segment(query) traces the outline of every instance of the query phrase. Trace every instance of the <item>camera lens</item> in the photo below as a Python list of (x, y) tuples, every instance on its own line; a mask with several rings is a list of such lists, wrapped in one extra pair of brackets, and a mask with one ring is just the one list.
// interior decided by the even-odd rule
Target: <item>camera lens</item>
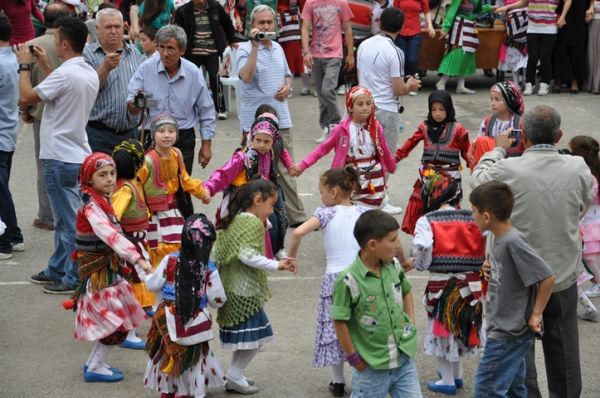
[(258, 32), (256, 36), (256, 39), (259, 40), (264, 40), (266, 36), (264, 32)]

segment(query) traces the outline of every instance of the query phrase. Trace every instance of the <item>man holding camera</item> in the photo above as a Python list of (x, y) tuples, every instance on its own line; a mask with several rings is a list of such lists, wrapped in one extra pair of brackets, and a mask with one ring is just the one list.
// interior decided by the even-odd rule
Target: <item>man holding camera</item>
[[(275, 40), (275, 11), (267, 5), (259, 5), (252, 10), (251, 17), (252, 28), (250, 32), (250, 40), (239, 45), (237, 56), (237, 63), (235, 67), (241, 80), (239, 93), (240, 97), (240, 123), (244, 137), (250, 130), (256, 109), (264, 103), (273, 106), (278, 114), (280, 131), (285, 147), (293, 157), (293, 148), (290, 132), (292, 125), (287, 99), (291, 89), (291, 75), (283, 49)], [(284, 193), (287, 213), (291, 227), (297, 225), (306, 220), (306, 215), (302, 204), (297, 194), (296, 182), (287, 172), (282, 162), (278, 162), (279, 183)]]
[(89, 144), (92, 150), (106, 153), (111, 155), (114, 147), (122, 141), (132, 138), (137, 138), (137, 126), (139, 121), (138, 117), (131, 117), (127, 111), (125, 102), (127, 97), (125, 90), (135, 71), (143, 61), (142, 56), (135, 46), (124, 42), (124, 24), (121, 12), (113, 8), (106, 8), (99, 11), (96, 16), (96, 24), (97, 40), (86, 46), (83, 53), (85, 61), (95, 69), (100, 81), (100, 91), (91, 112), (89, 121), (86, 127)]

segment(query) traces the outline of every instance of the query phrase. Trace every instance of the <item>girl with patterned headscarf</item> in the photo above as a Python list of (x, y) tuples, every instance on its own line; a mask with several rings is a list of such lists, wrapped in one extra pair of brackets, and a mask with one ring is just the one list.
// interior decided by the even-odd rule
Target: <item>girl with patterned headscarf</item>
[(161, 397), (173, 398), (177, 392), (177, 397), (204, 397), (207, 389), (224, 386), (223, 370), (209, 347), (209, 342), (213, 337), (211, 328), (212, 320), (208, 307), (220, 308), (226, 300), (224, 288), (216, 266), (209, 258), (216, 236), (215, 228), (204, 214), (194, 214), (187, 219), (182, 232), (182, 243), (180, 251), (164, 257), (155, 271), (146, 278), (146, 283), (149, 289), (157, 293), (162, 299), (155, 313), (148, 335), (146, 350), (150, 358), (148, 362), (144, 378), (144, 386), (162, 393)]
[(424, 340), (424, 352), (436, 358), (440, 379), (427, 383), (428, 390), (453, 395), (464, 385), (462, 373), (461, 358), (476, 356), (478, 348), (481, 344), (482, 309), (481, 294), (481, 268), (485, 258), (484, 241), (482, 233), (475, 223), (471, 210), (457, 208), (461, 195), (460, 183), (446, 173), (434, 172), (423, 185), (421, 193), (426, 214), (418, 219), (415, 229), (413, 244), (414, 265), (417, 270), (430, 272), (429, 280), (426, 287), (423, 300), (428, 317), (428, 324)]
[(74, 256), (77, 262), (81, 282), (73, 297), (76, 308), (75, 338), (81, 341), (91, 341), (96, 342), (89, 357), (84, 366), (84, 380), (88, 382), (110, 382), (123, 380), (123, 375), (121, 371), (106, 364), (105, 360), (112, 346), (121, 344), (125, 339), (129, 331), (134, 329), (142, 323), (146, 317), (144, 312), (135, 297), (130, 285), (122, 276), (126, 273), (122, 259), (136, 266), (138, 272), (149, 272), (152, 268), (138, 252), (133, 244), (124, 237), (111, 204), (110, 195), (113, 191), (116, 178), (115, 162), (110, 156), (95, 151), (85, 159), (81, 167), (80, 182), (84, 205), (77, 211), (75, 252)]
[[(522, 127), (522, 117), (525, 111), (524, 98), (518, 85), (512, 81), (503, 81), (493, 85), (490, 90), (490, 97), (492, 114), (487, 115), (481, 123), (477, 137), (472, 146), (469, 155), (471, 170), (476, 166), (483, 154), (493, 149), (495, 145), (494, 138), (501, 133), (511, 129), (520, 130)], [(520, 156), (525, 148), (519, 131), (512, 134), (514, 141), (513, 146), (506, 151), (508, 157)]]
[(338, 124), (332, 131), (328, 138), (301, 161), (298, 165), (294, 166), (294, 175), (299, 175), (334, 149), (334, 157), (330, 168), (342, 168), (348, 165), (354, 166), (359, 171), (360, 189), (353, 194), (352, 199), (354, 203), (358, 202), (362, 205), (373, 208), (381, 207), (385, 196), (387, 173), (393, 173), (396, 169), (396, 165), (386, 141), (382, 127), (375, 118), (376, 105), (371, 94), (367, 88), (360, 86), (355, 86), (346, 93), (346, 106), (348, 117)]
[[(220, 168), (214, 171), (204, 185), (212, 197), (219, 192), (223, 192), (223, 199), (217, 213), (217, 227), (220, 228), (220, 220), (226, 216), (230, 196), (233, 192), (256, 176), (274, 183), (278, 188), (279, 195), (273, 213), (269, 218), (270, 227), (265, 238), (267, 257), (272, 258), (284, 248), (284, 239), (288, 226), (288, 222), (283, 195), (278, 180), (277, 164), (281, 161), (288, 171), (294, 165), (290, 153), (285, 149), (282, 137), (279, 131), (279, 121), (272, 107), (270, 110), (257, 115), (247, 139), (245, 147), (236, 149), (229, 161)], [(258, 108), (269, 109), (264, 105)]]
[(451, 175), (460, 186), (461, 178), (461, 157), (469, 164), (467, 160), (470, 144), (467, 129), (460, 123), (456, 121), (452, 99), (449, 93), (443, 90), (433, 90), (428, 99), (429, 111), (426, 120), (419, 124), (417, 131), (395, 152), (395, 158), (397, 162), (407, 157), (420, 141), (424, 142), (423, 154), (421, 158), (421, 165), (419, 169), (419, 177), (413, 186), (413, 190), (406, 209), (401, 229), (408, 234), (413, 234), (416, 221), (426, 212), (424, 208), (421, 193), (422, 186), (435, 171), (443, 171)]

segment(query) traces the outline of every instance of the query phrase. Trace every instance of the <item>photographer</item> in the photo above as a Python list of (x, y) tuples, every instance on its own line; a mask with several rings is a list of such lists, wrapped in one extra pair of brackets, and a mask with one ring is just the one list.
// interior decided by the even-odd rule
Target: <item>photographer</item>
[[(241, 81), (239, 90), (240, 100), (240, 108), (239, 112), (241, 128), (244, 136), (249, 132), (254, 119), (256, 109), (264, 103), (273, 106), (278, 112), (280, 132), (287, 150), (293, 157), (293, 149), (290, 131), (292, 124), (287, 99), (291, 89), (291, 74), (282, 48), (277, 42), (273, 41), (275, 28), (275, 11), (266, 5), (259, 5), (252, 10), (251, 17), (252, 28), (250, 32), (250, 40), (239, 45), (237, 56), (237, 63), (235, 67)], [(293, 226), (306, 220), (306, 214), (296, 192), (296, 183), (287, 173), (281, 162), (278, 163), (279, 182), (284, 192), (289, 223)]]

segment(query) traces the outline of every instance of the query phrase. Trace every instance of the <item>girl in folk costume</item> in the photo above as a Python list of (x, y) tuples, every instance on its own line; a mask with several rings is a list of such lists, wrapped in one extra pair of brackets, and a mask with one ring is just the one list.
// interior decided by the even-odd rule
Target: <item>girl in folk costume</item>
[[(518, 86), (525, 86), (525, 77), (521, 75), (521, 71), (526, 70), (528, 58), (527, 47), (527, 29), (528, 21), (526, 8), (518, 8), (507, 13), (505, 23), (507, 35), (505, 40), (500, 49), (499, 58), (498, 69), (502, 71), (510, 71), (512, 74), (512, 80)], [(509, 5), (519, 0), (505, 0), (505, 4)]]
[(331, 168), (339, 168), (350, 164), (359, 170), (360, 189), (355, 192), (352, 197), (353, 202), (372, 208), (381, 207), (385, 194), (387, 173), (393, 173), (396, 169), (396, 165), (387, 145), (382, 126), (375, 120), (375, 104), (372, 96), (368, 89), (360, 86), (354, 86), (346, 95), (346, 108), (349, 116), (336, 126), (326, 140), (311, 152), (306, 158), (293, 168), (293, 175), (299, 175), (329, 153), (333, 148), (335, 152)]
[(455, 112), (450, 94), (442, 90), (434, 90), (429, 96), (428, 100), (429, 110), (427, 119), (418, 125), (418, 130), (396, 152), (395, 157), (397, 162), (407, 157), (420, 141), (425, 142), (419, 170), (419, 177), (415, 183), (407, 206), (402, 225), (402, 230), (412, 236), (417, 219), (423, 215), (423, 206), (421, 194), (422, 186), (434, 171), (444, 171), (451, 175), (460, 186), (461, 180), (461, 157), (469, 164), (467, 157), (470, 146), (467, 128), (455, 120)]
[(180, 249), (181, 233), (184, 220), (178, 208), (178, 201), (186, 200), (182, 192), (188, 192), (200, 199), (207, 205), (210, 201), (210, 194), (204, 189), (201, 180), (191, 178), (185, 168), (181, 151), (173, 146), (178, 138), (178, 126), (176, 120), (168, 114), (156, 115), (151, 124), (152, 147), (145, 155), (145, 165), (139, 172), (139, 177), (151, 216), (147, 236), (150, 258), (154, 268), (168, 254), (175, 252)]
[(95, 152), (86, 157), (81, 167), (80, 182), (84, 205), (78, 210), (76, 225), (76, 250), (74, 254), (78, 265), (81, 282), (73, 297), (73, 301), (76, 307), (76, 323), (74, 337), (79, 340), (95, 342), (93, 349), (83, 368), (84, 380), (88, 382), (111, 382), (123, 380), (123, 375), (121, 371), (106, 364), (105, 360), (112, 346), (120, 344), (124, 341), (129, 331), (134, 329), (146, 319), (145, 313), (137, 301), (130, 285), (123, 277), (125, 269), (119, 257), (136, 266), (138, 272), (149, 272), (151, 268), (137, 251), (135, 246), (124, 237), (110, 202), (110, 195), (114, 188), (116, 177), (116, 172), (114, 160), (106, 154)]
[(369, 208), (353, 205), (351, 201), (352, 194), (358, 186), (359, 182), (357, 170), (349, 165), (344, 168), (330, 169), (321, 176), (319, 188), (323, 205), (316, 209), (314, 216), (294, 230), (293, 237), (290, 245), (289, 256), (295, 259), (302, 238), (309, 233), (320, 228), (323, 233), (323, 240), (327, 259), (326, 272), (322, 278), (317, 317), (317, 329), (315, 337), (315, 348), (313, 358), (313, 366), (317, 368), (332, 367), (332, 380), (329, 386), (330, 392), (337, 397), (344, 396), (345, 381), (344, 376), (344, 364), (345, 356), (336, 335), (331, 316), (333, 286), (340, 272), (347, 268), (353, 261), (356, 254), (360, 249), (353, 234), (355, 223), (359, 216)]
[(484, 4), (479, 0), (452, 0), (449, 6), (446, 10), (444, 21), (440, 32), (445, 35), (447, 42), (446, 44), (447, 52), (442, 59), (437, 72), (443, 75), (436, 85), (437, 90), (444, 90), (449, 77), (454, 76), (458, 76), (458, 80), (456, 92), (459, 94), (473, 94), (476, 92), (465, 87), (465, 77), (474, 74), (476, 70), (476, 51), (479, 43), (475, 23), (475, 14), (481, 12), (486, 13), (491, 12), (492, 8), (489, 4)]
[(272, 112), (266, 112), (258, 115), (252, 126), (251, 131), (247, 139), (247, 146), (236, 150), (230, 160), (222, 167), (214, 171), (204, 185), (210, 196), (223, 191), (223, 198), (220, 208), (217, 212), (217, 227), (220, 227), (220, 220), (226, 216), (230, 197), (233, 192), (257, 175), (261, 178), (273, 182), (278, 188), (278, 198), (272, 215), (268, 216), (270, 226), (265, 237), (267, 257), (272, 258), (283, 249), (285, 236), (288, 226), (288, 221), (282, 191), (278, 184), (277, 166), (279, 161), (283, 162), (284, 166), (289, 169), (293, 164), (290, 154), (284, 147), (284, 143), (278, 128), (278, 119)]
[(501, 133), (505, 131), (509, 131), (514, 139), (513, 146), (507, 152), (508, 157), (520, 156), (524, 150), (524, 144), (520, 132), (522, 125), (521, 119), (524, 112), (524, 99), (520, 89), (516, 83), (512, 81), (505, 81), (494, 84), (490, 90), (491, 108), (493, 113), (485, 117), (480, 126), (478, 134), (476, 139), (472, 145), (469, 152), (470, 165), (471, 171), (476, 166), (480, 159), (486, 152), (490, 151), (495, 147), (494, 138)]
[[(113, 157), (117, 170), (117, 179), (115, 191), (112, 195), (112, 203), (115, 214), (127, 239), (135, 246), (138, 252), (146, 261), (150, 261), (147, 250), (146, 233), (148, 226), (149, 213), (145, 201), (142, 185), (137, 177), (137, 173), (144, 164), (144, 153), (142, 143), (136, 140), (131, 139), (118, 144), (113, 151)], [(126, 263), (129, 272), (127, 276), (136, 297), (141, 306), (146, 310), (147, 314), (151, 314), (151, 309), (155, 301), (154, 295), (147, 290), (145, 284), (139, 277), (133, 264)], [(130, 332), (121, 346), (132, 349), (143, 349), (145, 345), (144, 341), (137, 337), (135, 328)]]
[(292, 74), (301, 76), (302, 82), (302, 88), (299, 94), (303, 96), (310, 94), (309, 83), (309, 74), (306, 72), (301, 51), (300, 9), (301, 0), (278, 0), (277, 6), (279, 34), (278, 41), (282, 47), (289, 67)]
[(257, 387), (244, 376), (243, 372), (264, 343), (272, 339), (273, 333), (269, 321), (263, 308), (270, 295), (267, 283), (267, 270), (286, 270), (295, 271), (295, 261), (288, 259), (277, 261), (265, 257), (264, 225), (277, 200), (277, 190), (272, 182), (262, 179), (255, 179), (242, 186), (233, 195), (229, 204), (228, 214), (222, 221), (223, 229), (218, 230), (215, 251), (215, 257), (228, 300), (218, 311), (218, 321), (220, 329), (220, 337), (223, 347), (233, 350), (231, 365), (227, 373), (226, 389), (244, 394), (251, 394), (258, 391)]
[(446, 394), (455, 395), (457, 388), (463, 387), (461, 357), (476, 355), (480, 340), (482, 320), (481, 285), (481, 268), (485, 258), (484, 240), (481, 232), (475, 223), (471, 211), (457, 208), (461, 195), (459, 183), (446, 173), (434, 173), (423, 186), (422, 195), (426, 214), (417, 221), (413, 243), (414, 265), (418, 271), (428, 270), (430, 274), (423, 299), (428, 318), (428, 326), (424, 341), (424, 349), (426, 354), (436, 357), (440, 380), (426, 384), (429, 390)]
[(221, 366), (209, 347), (209, 342), (213, 337), (211, 328), (212, 320), (206, 305), (216, 308), (222, 306), (226, 299), (222, 283), (215, 265), (209, 258), (216, 235), (214, 227), (203, 214), (194, 214), (187, 219), (183, 228), (181, 250), (165, 257), (154, 272), (147, 277), (146, 282), (149, 289), (156, 292), (162, 299), (153, 318), (152, 325), (148, 333), (148, 342), (145, 348), (150, 357), (145, 373), (144, 384), (147, 388), (161, 392), (161, 398), (173, 398), (177, 392), (179, 398), (204, 397), (206, 388), (224, 386), (224, 378)]

